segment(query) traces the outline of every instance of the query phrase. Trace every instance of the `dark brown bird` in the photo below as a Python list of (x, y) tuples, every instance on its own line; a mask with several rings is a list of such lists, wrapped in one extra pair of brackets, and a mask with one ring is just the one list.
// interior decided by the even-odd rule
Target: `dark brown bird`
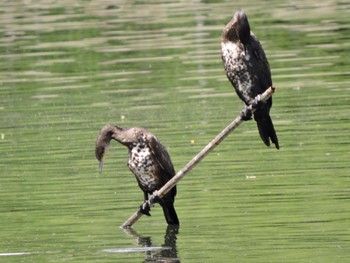
[[(175, 175), (175, 171), (169, 155), (166, 150), (153, 134), (142, 128), (131, 128), (127, 129), (112, 125), (106, 125), (101, 129), (96, 141), (96, 146), (95, 151), (96, 157), (100, 163), (100, 171), (102, 171), (103, 163), (103, 157), (106, 152), (112, 138), (128, 148), (129, 153), (128, 166), (131, 171), (135, 176), (139, 186), (144, 194), (144, 204), (140, 207), (142, 213), (149, 215), (150, 207), (147, 205), (148, 195), (159, 189), (164, 185)], [(174, 206), (174, 202), (177, 190), (175, 185), (163, 198), (157, 200), (163, 209), (164, 214), (167, 224), (179, 225), (179, 221)]]
[[(264, 51), (259, 41), (251, 31), (247, 16), (242, 10), (238, 10), (234, 15), (230, 22), (226, 25), (223, 31), (221, 44), (222, 50), (222, 58), (227, 77), (235, 89), (237, 94), (242, 101), (247, 105), (251, 104), (254, 99), (257, 95), (262, 93), (272, 85), (272, 81), (269, 64)], [(257, 123), (260, 136), (264, 143), (270, 147), (270, 140), (274, 143), (277, 149), (279, 149), (279, 145), (277, 136), (271, 119), (269, 114), (272, 103), (272, 97), (265, 103), (261, 103), (258, 107), (254, 114), (254, 118)], [(251, 119), (251, 116), (247, 116), (245, 120)]]

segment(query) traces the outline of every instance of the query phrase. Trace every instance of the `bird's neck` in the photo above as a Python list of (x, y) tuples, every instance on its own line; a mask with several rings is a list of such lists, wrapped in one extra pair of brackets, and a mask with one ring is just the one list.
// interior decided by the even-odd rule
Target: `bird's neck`
[(111, 125), (106, 125), (102, 130), (101, 134), (103, 138), (109, 142), (112, 138), (122, 144), (127, 146), (130, 142), (133, 136), (130, 134), (129, 129), (125, 129), (117, 126)]
[(223, 31), (222, 36), (222, 40), (224, 41), (228, 41), (235, 42), (239, 40), (239, 37), (236, 30), (235, 25), (234, 27), (232, 20), (230, 23), (226, 25)]

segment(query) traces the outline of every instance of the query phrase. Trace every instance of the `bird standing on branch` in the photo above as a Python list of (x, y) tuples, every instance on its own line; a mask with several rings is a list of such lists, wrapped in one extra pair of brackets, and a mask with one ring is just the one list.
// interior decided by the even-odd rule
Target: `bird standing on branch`
[[(239, 98), (247, 105), (251, 104), (254, 99), (257, 95), (262, 93), (272, 85), (272, 81), (269, 64), (266, 57), (263, 49), (259, 41), (251, 31), (247, 16), (242, 10), (238, 10), (234, 15), (230, 22), (226, 25), (223, 31), (221, 44), (222, 52), (222, 58), (227, 77), (234, 87)], [(271, 119), (269, 114), (272, 103), (272, 97), (265, 103), (261, 103), (256, 110), (254, 114), (254, 118), (257, 123), (260, 136), (264, 143), (270, 147), (270, 140), (274, 143), (277, 149), (279, 149), (279, 145), (277, 136)], [(244, 116), (245, 121), (251, 119), (251, 116)]]
[[(100, 171), (102, 171), (103, 162), (103, 158), (112, 138), (128, 148), (129, 152), (128, 167), (135, 176), (139, 186), (144, 194), (144, 202), (140, 209), (143, 214), (149, 215), (150, 208), (147, 201), (148, 199), (148, 195), (158, 190), (165, 184), (175, 175), (175, 171), (169, 155), (164, 147), (153, 134), (142, 128), (133, 128), (127, 129), (112, 125), (106, 125), (101, 129), (96, 141), (96, 146), (95, 151), (96, 157), (100, 163)], [(174, 202), (177, 190), (175, 185), (165, 196), (156, 200), (160, 204), (163, 209), (164, 215), (167, 223), (173, 225), (178, 225), (179, 221), (174, 206)]]

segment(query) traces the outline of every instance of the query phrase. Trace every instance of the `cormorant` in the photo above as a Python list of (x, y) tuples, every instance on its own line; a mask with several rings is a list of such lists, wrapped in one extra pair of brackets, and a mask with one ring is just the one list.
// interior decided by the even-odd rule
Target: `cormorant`
[[(144, 204), (140, 207), (142, 213), (149, 215), (150, 208), (147, 203), (148, 195), (159, 189), (164, 185), (175, 175), (175, 171), (169, 155), (165, 148), (157, 139), (154, 135), (145, 129), (141, 128), (131, 128), (127, 129), (112, 125), (106, 125), (101, 129), (96, 141), (95, 155), (100, 163), (100, 171), (102, 170), (103, 162), (103, 157), (112, 138), (128, 148), (129, 153), (128, 166), (131, 171), (135, 176), (139, 186), (144, 194)], [(167, 224), (178, 225), (179, 221), (174, 206), (174, 202), (177, 191), (175, 186), (162, 198), (158, 198), (156, 199), (163, 209), (164, 214)]]
[[(242, 10), (238, 10), (234, 15), (230, 22), (225, 26), (222, 35), (221, 45), (222, 51), (222, 58), (227, 77), (235, 89), (237, 94), (242, 101), (247, 105), (251, 104), (255, 97), (263, 92), (272, 86), (272, 82), (269, 64), (264, 51), (259, 41), (251, 31), (247, 16)], [(270, 140), (274, 143), (277, 149), (279, 149), (279, 145), (277, 136), (271, 119), (269, 114), (272, 103), (272, 97), (265, 103), (261, 103), (254, 113), (254, 118), (257, 123), (260, 136), (264, 143), (270, 147)], [(251, 116), (246, 116), (245, 120), (251, 119)]]

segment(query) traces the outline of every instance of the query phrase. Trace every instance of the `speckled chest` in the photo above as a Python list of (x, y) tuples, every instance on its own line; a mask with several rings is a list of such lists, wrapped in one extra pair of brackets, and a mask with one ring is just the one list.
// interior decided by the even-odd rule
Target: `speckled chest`
[(152, 158), (150, 148), (146, 144), (142, 143), (134, 144), (129, 153), (128, 165), (131, 170), (136, 176), (139, 183), (143, 188), (145, 190), (153, 191), (156, 184), (156, 179), (155, 175), (156, 169), (154, 162)]
[(249, 52), (245, 53), (240, 43), (235, 43), (228, 41), (222, 43), (222, 57), (227, 76), (234, 86), (236, 90), (244, 100), (247, 104), (251, 100), (254, 81), (253, 77), (250, 72), (253, 66)]

